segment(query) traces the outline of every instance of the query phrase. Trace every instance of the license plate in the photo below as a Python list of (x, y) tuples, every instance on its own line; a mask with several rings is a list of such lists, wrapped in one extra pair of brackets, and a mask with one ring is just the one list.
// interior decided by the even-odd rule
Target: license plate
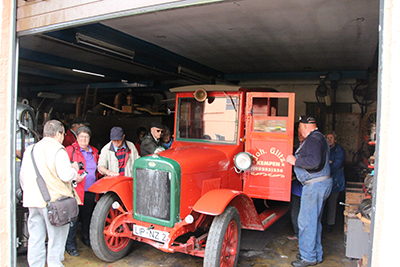
[(142, 237), (147, 238), (160, 242), (165, 243), (169, 233), (167, 232), (157, 230), (153, 229), (148, 229), (148, 228), (137, 225), (133, 225), (133, 234)]

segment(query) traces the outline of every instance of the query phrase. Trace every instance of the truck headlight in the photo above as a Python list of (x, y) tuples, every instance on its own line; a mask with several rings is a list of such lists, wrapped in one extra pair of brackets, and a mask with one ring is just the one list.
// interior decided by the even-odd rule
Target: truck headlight
[(234, 161), (235, 165), (240, 171), (244, 171), (250, 168), (252, 164), (253, 160), (252, 161), (252, 156), (250, 153), (246, 152), (239, 152), (235, 157)]

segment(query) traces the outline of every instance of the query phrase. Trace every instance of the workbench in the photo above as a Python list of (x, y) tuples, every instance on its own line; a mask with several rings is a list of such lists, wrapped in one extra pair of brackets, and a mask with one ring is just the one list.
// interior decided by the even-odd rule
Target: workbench
[(349, 182), (346, 184), (345, 199), (344, 222), (344, 228), (346, 252), (346, 257), (350, 258), (368, 260), (365, 259), (369, 252), (370, 248), (370, 220), (362, 216), (359, 210), (359, 206), (363, 200), (370, 197), (366, 192), (365, 188), (362, 183), (353, 182)]

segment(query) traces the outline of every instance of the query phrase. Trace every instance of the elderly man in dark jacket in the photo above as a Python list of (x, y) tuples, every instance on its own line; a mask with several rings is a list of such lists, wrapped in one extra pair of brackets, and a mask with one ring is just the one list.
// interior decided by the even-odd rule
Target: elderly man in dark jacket
[(156, 148), (162, 145), (160, 140), (162, 135), (164, 131), (164, 126), (162, 123), (158, 122), (153, 122), (150, 129), (149, 133), (144, 136), (141, 145), (140, 150), (141, 148), (141, 153), (140, 151), (141, 156), (145, 156), (151, 154), (153, 154)]
[(295, 153), (295, 155), (288, 155), (286, 161), (293, 166), (297, 178), (303, 185), (298, 221), (299, 225), (299, 247), (300, 253), (296, 256), (297, 260), (292, 262), (292, 266), (299, 267), (303, 267), (315, 265), (322, 262), (323, 251), (321, 243), (321, 239), (322, 225), (321, 220), (324, 203), (331, 193), (332, 185), (332, 181), (330, 173), (329, 156), (329, 145), (325, 137), (318, 129), (314, 118), (307, 116), (301, 116), (299, 123), (299, 132), (305, 139)]

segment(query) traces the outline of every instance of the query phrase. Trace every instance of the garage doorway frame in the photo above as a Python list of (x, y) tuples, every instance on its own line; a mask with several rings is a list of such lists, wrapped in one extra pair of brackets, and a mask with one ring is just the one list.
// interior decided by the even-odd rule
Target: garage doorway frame
[[(81, 26), (94, 23), (98, 23), (106, 20), (155, 12), (181, 8), (192, 6), (212, 4), (227, 1), (225, 0), (185, 0), (169, 3), (162, 4), (108, 14), (59, 23), (17, 32), (17, 0), (12, 1), (13, 16), (11, 24), (12, 30), (15, 33), (12, 37), (11, 43), (14, 44), (11, 54), (12, 62), (12, 69), (10, 74), (12, 83), (10, 92), (12, 101), (11, 106), (12, 110), (10, 118), (10, 158), (15, 159), (16, 155), (15, 146), (16, 142), (15, 138), (16, 126), (16, 118), (18, 87), (18, 75), (19, 53), (19, 41), (20, 37), (38, 34), (74, 27)], [(9, 181), (10, 197), (10, 235), (9, 233), (10, 241), (10, 258), (9, 260), (10, 266), (17, 266), (17, 242), (16, 201), (16, 170), (15, 161), (11, 159), (10, 164), (10, 171), (11, 181)]]
[[(399, 188), (400, 178), (395, 181), (390, 181), (385, 177), (395, 173), (396, 164), (389, 168), (388, 166), (392, 161), (387, 157), (397, 155), (400, 150), (398, 140), (390, 138), (385, 130), (397, 123), (389, 113), (400, 115), (400, 106), (394, 102), (400, 98), (395, 88), (400, 88), (400, 81), (390, 80), (396, 75), (394, 66), (399, 67), (400, 63), (394, 63), (394, 61), (400, 62), (400, 56), (395, 54), (392, 59), (390, 53), (400, 50), (400, 45), (392, 43), (392, 34), (400, 40), (400, 33), (395, 34), (398, 20), (393, 21), (388, 17), (396, 17), (395, 13), (400, 14), (400, 4), (396, 5), (395, 0), (380, 0), (380, 27), (387, 26), (387, 32), (381, 27), (379, 35), (379, 68), (377, 130), (377, 157), (375, 177), (380, 179), (380, 184), (376, 178), (374, 188), (379, 197), (373, 199), (373, 216), (371, 228), (373, 239), (371, 246), (371, 257), (367, 266), (390, 266), (383, 263), (396, 261), (396, 248), (388, 242), (384, 245), (388, 236), (386, 227), (391, 225), (389, 221), (396, 222), (396, 203), (390, 204), (386, 197), (390, 198), (388, 193), (380, 188), (385, 187), (389, 189)], [(19, 57), (18, 53), (19, 37), (53, 31), (102, 21), (110, 19), (143, 14), (150, 12), (155, 12), (154, 7), (105, 15), (52, 25), (19, 32), (13, 38), (14, 47), (12, 53), (13, 60), (11, 73), (12, 87), (10, 91), (13, 111), (10, 116), (11, 122), (10, 133), (11, 147), (10, 145), (11, 159), (15, 159), (15, 118), (18, 87), (18, 65)], [(15, 170), (14, 161), (11, 160), (10, 204), (11, 214), (10, 266), (16, 266), (16, 242), (15, 193)], [(178, 4), (165, 4), (157, 7), (159, 11), (182, 7), (182, 1)], [(189, 5), (205, 2), (200, 0), (184, 1)], [(13, 1), (15, 18), (16, 21), (16, 1)], [(16, 29), (16, 22), (12, 22), (14, 29)], [(393, 215), (385, 211), (391, 209)], [(374, 216), (382, 216), (378, 221)], [(397, 154), (392, 153), (393, 149), (397, 151)], [(222, 1), (207, 1), (211, 3)], [(390, 5), (392, 10), (386, 10)], [(398, 234), (391, 236), (397, 238)], [(381, 233), (382, 237), (376, 238)], [(393, 74), (390, 75), (391, 69)]]

